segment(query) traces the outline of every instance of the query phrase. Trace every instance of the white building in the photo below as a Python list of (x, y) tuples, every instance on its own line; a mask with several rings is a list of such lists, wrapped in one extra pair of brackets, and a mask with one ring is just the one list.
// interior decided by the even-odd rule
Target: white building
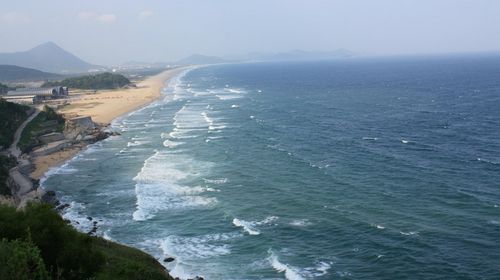
[(6, 100), (18, 103), (37, 103), (41, 101), (46, 100), (62, 98), (69, 95), (69, 91), (68, 87), (58, 86), (60, 87), (42, 88), (19, 88), (13, 91), (9, 91), (3, 98)]

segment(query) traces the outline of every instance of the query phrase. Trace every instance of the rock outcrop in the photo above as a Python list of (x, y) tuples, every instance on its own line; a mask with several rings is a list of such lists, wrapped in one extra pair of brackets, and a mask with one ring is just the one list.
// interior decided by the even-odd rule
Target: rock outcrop
[[(9, 172), (9, 177), (7, 183), (11, 191), (12, 197), (17, 208), (24, 208), (28, 202), (33, 201), (39, 201), (49, 202), (44, 200), (43, 198), (47, 193), (39, 187), (38, 183), (33, 181), (26, 175), (21, 172), (20, 167), (13, 167)], [(56, 205), (57, 198), (55, 201), (51, 200)]]
[(81, 117), (77, 117), (66, 119), (65, 123), (64, 132), (66, 139), (71, 140), (81, 140), (89, 132), (95, 129), (96, 125), (89, 116), (85, 116)]

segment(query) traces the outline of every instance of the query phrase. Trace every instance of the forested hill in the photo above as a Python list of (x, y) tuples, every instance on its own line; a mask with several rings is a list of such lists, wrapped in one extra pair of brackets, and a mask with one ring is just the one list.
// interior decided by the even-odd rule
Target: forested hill
[(131, 84), (130, 80), (124, 76), (120, 74), (115, 74), (107, 72), (105, 73), (68, 78), (61, 81), (51, 82), (47, 82), (43, 84), (43, 87), (60, 86), (66, 86), (71, 88), (86, 89), (113, 89), (120, 88), (127, 85)]

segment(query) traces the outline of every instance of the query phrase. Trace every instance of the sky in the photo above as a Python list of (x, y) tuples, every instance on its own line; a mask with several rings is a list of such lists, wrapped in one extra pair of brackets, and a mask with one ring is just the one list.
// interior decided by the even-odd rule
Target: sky
[(0, 0), (0, 52), (10, 52), (26, 50), (44, 42), (52, 41), (88, 62), (96, 64), (117, 64), (129, 61), (162, 62), (172, 61), (194, 54), (230, 56), (256, 52), (281, 52), (299, 49), (309, 51), (327, 51), (344, 48), (361, 55), (397, 55), (500, 51), (500, 0), (143, 0), (31, 0)]

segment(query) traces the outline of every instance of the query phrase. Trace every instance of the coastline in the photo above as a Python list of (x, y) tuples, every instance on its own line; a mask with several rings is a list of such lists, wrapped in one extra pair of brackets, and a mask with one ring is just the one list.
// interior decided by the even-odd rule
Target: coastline
[[(183, 67), (169, 69), (158, 74), (147, 78), (137, 84), (137, 88), (133, 88), (101, 91), (99, 93), (83, 94), (70, 101), (70, 107), (62, 108), (56, 111), (67, 116), (76, 117), (88, 116), (92, 118), (98, 130), (108, 136), (121, 134), (109, 133), (107, 129), (112, 122), (126, 116), (131, 113), (139, 110), (158, 100), (162, 97), (162, 91), (174, 77), (175, 78), (184, 72), (196, 68), (192, 66), (185, 66)], [(35, 180), (39, 180), (39, 187), (45, 192), (42, 186), (44, 180), (54, 172), (68, 163), (77, 158), (78, 154), (84, 150), (89, 145), (103, 140), (103, 138), (93, 142), (87, 142), (83, 141), (75, 143), (64, 149), (47, 155), (30, 157), (30, 160), (34, 167), (34, 171), (28, 176)], [(98, 236), (96, 233), (102, 221), (90, 216), (85, 218), (93, 224), (89, 231), (76, 228), (75, 229), (85, 234), (102, 238), (119, 246), (128, 247), (139, 251), (155, 261), (167, 275), (168, 279), (178, 280), (183, 279), (202, 280), (205, 278), (201, 276), (189, 277), (185, 278), (173, 277), (166, 265), (176, 259), (172, 256), (168, 256), (164, 258), (157, 258), (139, 247), (126, 244), (103, 236)], [(49, 191), (54, 198), (55, 203), (48, 202), (55, 205), (56, 212), (68, 222), (72, 218), (64, 218), (63, 212), (71, 205), (59, 200), (54, 191)]]
[[(109, 126), (112, 121), (122, 116), (148, 105), (161, 97), (161, 91), (165, 87), (165, 83), (189, 67), (180, 67), (178, 68), (168, 69), (156, 75), (149, 77), (138, 83), (136, 88), (132, 88), (100, 91), (92, 94), (77, 94), (70, 97), (70, 104), (58, 109), (58, 112), (70, 116), (90, 116), (94, 122), (98, 124), (103, 128)], [(88, 145), (82, 143), (78, 143), (59, 151), (46, 155), (33, 157), (31, 160), (34, 166), (34, 170), (30, 174), (31, 179), (40, 180), (50, 168), (61, 165), (75, 156)]]

